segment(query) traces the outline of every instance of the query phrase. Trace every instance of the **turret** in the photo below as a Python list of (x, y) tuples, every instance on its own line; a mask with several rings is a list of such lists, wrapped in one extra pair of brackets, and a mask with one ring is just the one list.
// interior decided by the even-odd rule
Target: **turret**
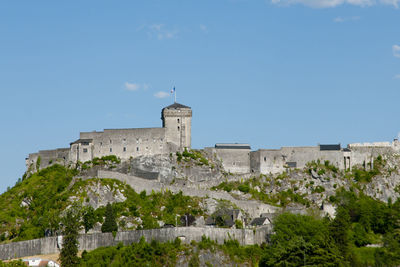
[(191, 148), (191, 125), (192, 111), (190, 107), (177, 103), (175, 103), (162, 109), (162, 118), (163, 128), (166, 128), (166, 141), (175, 144), (181, 152), (185, 148)]

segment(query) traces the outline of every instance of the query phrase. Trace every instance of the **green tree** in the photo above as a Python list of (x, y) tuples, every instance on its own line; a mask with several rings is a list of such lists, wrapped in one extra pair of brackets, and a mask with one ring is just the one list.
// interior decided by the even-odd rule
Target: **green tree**
[(79, 263), (79, 259), (77, 255), (78, 251), (78, 233), (80, 226), (80, 212), (76, 207), (72, 207), (67, 211), (65, 217), (61, 220), (64, 226), (62, 247), (59, 259), (61, 263), (61, 266), (77, 266)]
[(108, 232), (113, 232), (118, 231), (118, 226), (116, 222), (112, 206), (109, 202), (106, 207), (105, 216), (105, 220), (101, 228), (101, 230), (103, 233)]
[(335, 218), (331, 223), (329, 227), (330, 233), (333, 239), (341, 253), (345, 258), (349, 258), (350, 248), (350, 243), (349, 239), (351, 222), (348, 210), (342, 207), (338, 207), (336, 212), (336, 216)]
[(396, 229), (392, 232), (386, 234), (383, 239), (384, 243), (384, 247), (376, 251), (375, 256), (375, 260), (376, 266), (399, 266), (400, 264), (400, 229)]
[(92, 206), (88, 206), (85, 210), (83, 216), (83, 225), (86, 233), (91, 229), (92, 229), (95, 223), (96, 223), (95, 211)]
[(266, 248), (265, 253), (260, 263), (260, 266), (296, 266), (309, 265), (338, 266), (344, 261), (336, 247), (332, 244), (328, 229), (328, 225), (324, 220), (314, 218), (310, 216), (298, 215), (288, 213), (284, 213), (275, 219), (274, 226), (274, 234), (271, 239), (271, 245)]

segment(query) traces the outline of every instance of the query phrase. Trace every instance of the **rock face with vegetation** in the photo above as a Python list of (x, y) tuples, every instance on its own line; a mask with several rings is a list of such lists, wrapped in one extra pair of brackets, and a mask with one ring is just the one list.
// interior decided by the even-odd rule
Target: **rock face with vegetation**
[(268, 204), (284, 207), (290, 207), (297, 203), (301, 210), (310, 207), (321, 207), (325, 204), (330, 203), (334, 204), (335, 195), (338, 190), (350, 190), (362, 193), (384, 202), (393, 201), (397, 199), (400, 195), (400, 174), (398, 168), (400, 165), (400, 158), (396, 156), (389, 157), (379, 156), (374, 160), (374, 166), (366, 168), (359, 166), (347, 171), (341, 171), (327, 161), (322, 162), (318, 161), (309, 162), (304, 170), (291, 170), (278, 175), (260, 175), (238, 181), (222, 182), (218, 185), (211, 188), (214, 190), (222, 190), (240, 198), (255, 199)]
[[(327, 161), (310, 161), (304, 169), (289, 170), (278, 175), (261, 175), (257, 174), (235, 175), (225, 172), (217, 158), (202, 151), (186, 150), (181, 153), (152, 157), (144, 156), (122, 162), (113, 155), (79, 164), (72, 169), (54, 165), (19, 180), (16, 185), (0, 196), (0, 242), (5, 243), (56, 235), (66, 230), (63, 221), (71, 208), (79, 210), (78, 230), (89, 233), (98, 231), (106, 224), (110, 207), (115, 219), (110, 231), (116, 231), (182, 226), (189, 224), (203, 226), (210, 217), (217, 227), (249, 227), (252, 219), (261, 215), (262, 210), (253, 207), (270, 207), (264, 213), (273, 213), (274, 235), (268, 239), (268, 245), (249, 248), (241, 247), (234, 243), (228, 243), (220, 247), (205, 239), (199, 244), (183, 245), (176, 241), (167, 244), (153, 243), (144, 243), (97, 250), (83, 254), (79, 261), (82, 266), (88, 266), (105, 255), (113, 266), (122, 266), (121, 261), (139, 264), (193, 266), (223, 265), (252, 266), (258, 262), (262, 266), (291, 265), (312, 265), (325, 264), (349, 266), (375, 265), (396, 266), (400, 264), (400, 203), (397, 199), (400, 195), (400, 157), (396, 155), (381, 155), (375, 158), (372, 165), (355, 167), (347, 171), (340, 170)], [(127, 183), (113, 178), (95, 178), (99, 171), (120, 174), (157, 185), (151, 193), (145, 191), (137, 192)], [(231, 225), (225, 224), (225, 217), (233, 210), (240, 210), (239, 220), (231, 219)], [(142, 253), (144, 249), (157, 255), (149, 259)], [(126, 253), (142, 256), (138, 258), (129, 258)], [(237, 259), (231, 255), (242, 255)]]

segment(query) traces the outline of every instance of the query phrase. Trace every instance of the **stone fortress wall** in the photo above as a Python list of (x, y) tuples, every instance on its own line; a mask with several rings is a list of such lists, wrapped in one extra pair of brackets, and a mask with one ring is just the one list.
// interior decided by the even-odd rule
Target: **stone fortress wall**
[(250, 157), (251, 149), (248, 144), (216, 144), (214, 148), (210, 147), (203, 149), (208, 153), (215, 154), (222, 161), (222, 165), (225, 171), (238, 174), (243, 174), (250, 173)]
[[(181, 151), (186, 148), (191, 148), (191, 124), (192, 112), (191, 108), (177, 103), (175, 103), (161, 110), (162, 128), (109, 129), (98, 132), (81, 132), (78, 140), (71, 143), (69, 148), (39, 151), (38, 153), (30, 154), (26, 161), (27, 168), (34, 172), (36, 165), (44, 168), (54, 163), (60, 163), (66, 165), (73, 163), (89, 161), (96, 157), (115, 155), (124, 160), (141, 156), (162, 155), (177, 151)], [(215, 154), (221, 161), (225, 171), (236, 174), (247, 174), (252, 173), (271, 174), (280, 173), (291, 168), (304, 168), (308, 162), (320, 160), (321, 162), (328, 161), (342, 170), (351, 168), (356, 165), (372, 166), (374, 158), (383, 154), (400, 152), (400, 142), (396, 139), (392, 142), (361, 143), (349, 144), (346, 148), (342, 148), (340, 144), (330, 145), (322, 145), (303, 147), (283, 147), (279, 149), (260, 149), (253, 152), (248, 144), (217, 144), (213, 147), (204, 148), (205, 152)], [(40, 164), (36, 163), (40, 157)]]
[(323, 162), (327, 160), (341, 169), (344, 169), (343, 156), (344, 152), (340, 149), (332, 150), (323, 150), (321, 146), (310, 147), (283, 147), (280, 149), (275, 150), (261, 149), (253, 153), (252, 157), (256, 159), (257, 164), (253, 164), (251, 171), (265, 174), (272, 173), (279, 173), (284, 171), (289, 168), (304, 168), (308, 162), (318, 159)]
[(398, 139), (394, 139), (393, 143), (385, 142), (358, 144), (350, 144), (345, 148), (341, 148), (340, 144), (334, 145), (321, 145), (305, 147), (283, 147), (279, 149), (261, 149), (250, 152), (250, 169), (251, 173), (272, 174), (280, 173), (287, 170), (296, 168), (301, 169), (305, 167), (308, 162), (320, 160), (322, 164), (327, 160), (341, 170), (350, 169), (356, 165), (366, 167), (373, 166), (373, 159), (380, 155), (400, 153), (400, 143)]
[(162, 154), (166, 151), (169, 151), (165, 134), (165, 128), (140, 128), (136, 129), (106, 129), (102, 132), (80, 132), (80, 139), (72, 143), (71, 144), (69, 160), (73, 162), (83, 162), (91, 160), (95, 157), (101, 157), (109, 155), (118, 155), (121, 159), (125, 160), (131, 157), (135, 157), (143, 155)]
[[(125, 245), (139, 242), (142, 237), (148, 242), (155, 240), (161, 242), (173, 241), (176, 238), (180, 238), (182, 242), (188, 244), (193, 240), (197, 242), (201, 241), (203, 235), (223, 245), (224, 240), (235, 239), (242, 245), (248, 245), (261, 244), (267, 241), (267, 236), (271, 234), (271, 227), (262, 227), (255, 230), (249, 229), (203, 228), (205, 227), (175, 227), (173, 228), (167, 228), (144, 230), (140, 230), (125, 232), (118, 232), (115, 237), (110, 233), (104, 233), (86, 234), (80, 235), (78, 239), (79, 245), (79, 250), (93, 250), (99, 247), (114, 246), (121, 242)], [(29, 256), (52, 254), (59, 253), (62, 241), (56, 237), (43, 238), (0, 245), (0, 260), (6, 260)]]
[(177, 103), (175, 103), (162, 109), (162, 128), (143, 128), (121, 129), (106, 129), (103, 131), (81, 132), (79, 139), (71, 143), (69, 148), (63, 148), (52, 150), (44, 150), (37, 153), (30, 154), (26, 160), (26, 165), (28, 170), (35, 171), (38, 159), (40, 158), (40, 169), (44, 168), (56, 162), (64, 165), (68, 165), (73, 163), (89, 161), (96, 157), (101, 157), (109, 155), (115, 155), (123, 160), (140, 156), (147, 155), (167, 154), (177, 151), (183, 151), (183, 148), (191, 148), (191, 121), (192, 111), (190, 107)]

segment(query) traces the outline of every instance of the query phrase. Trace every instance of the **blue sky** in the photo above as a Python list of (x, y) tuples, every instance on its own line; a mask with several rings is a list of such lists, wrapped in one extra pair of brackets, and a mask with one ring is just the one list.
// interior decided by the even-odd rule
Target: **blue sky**
[(0, 157), (0, 192), (13, 185), (25, 170), (24, 160), (27, 155), (39, 150), (66, 147), (79, 137), (79, 132), (114, 128), (161, 127), (160, 112), (163, 107), (172, 103), (171, 88), (176, 87), (178, 101), (193, 108), (192, 143), (194, 148), (200, 148), (220, 142), (248, 142), (253, 149), (311, 145), (319, 143), (340, 143), (344, 145), (355, 142), (390, 141), (400, 132), (400, 17), (399, 0), (284, 0), (140, 1), (72, 1), (0, 1), (0, 90), (1, 94), (0, 117), (1, 126), (0, 143), (2, 150)]

